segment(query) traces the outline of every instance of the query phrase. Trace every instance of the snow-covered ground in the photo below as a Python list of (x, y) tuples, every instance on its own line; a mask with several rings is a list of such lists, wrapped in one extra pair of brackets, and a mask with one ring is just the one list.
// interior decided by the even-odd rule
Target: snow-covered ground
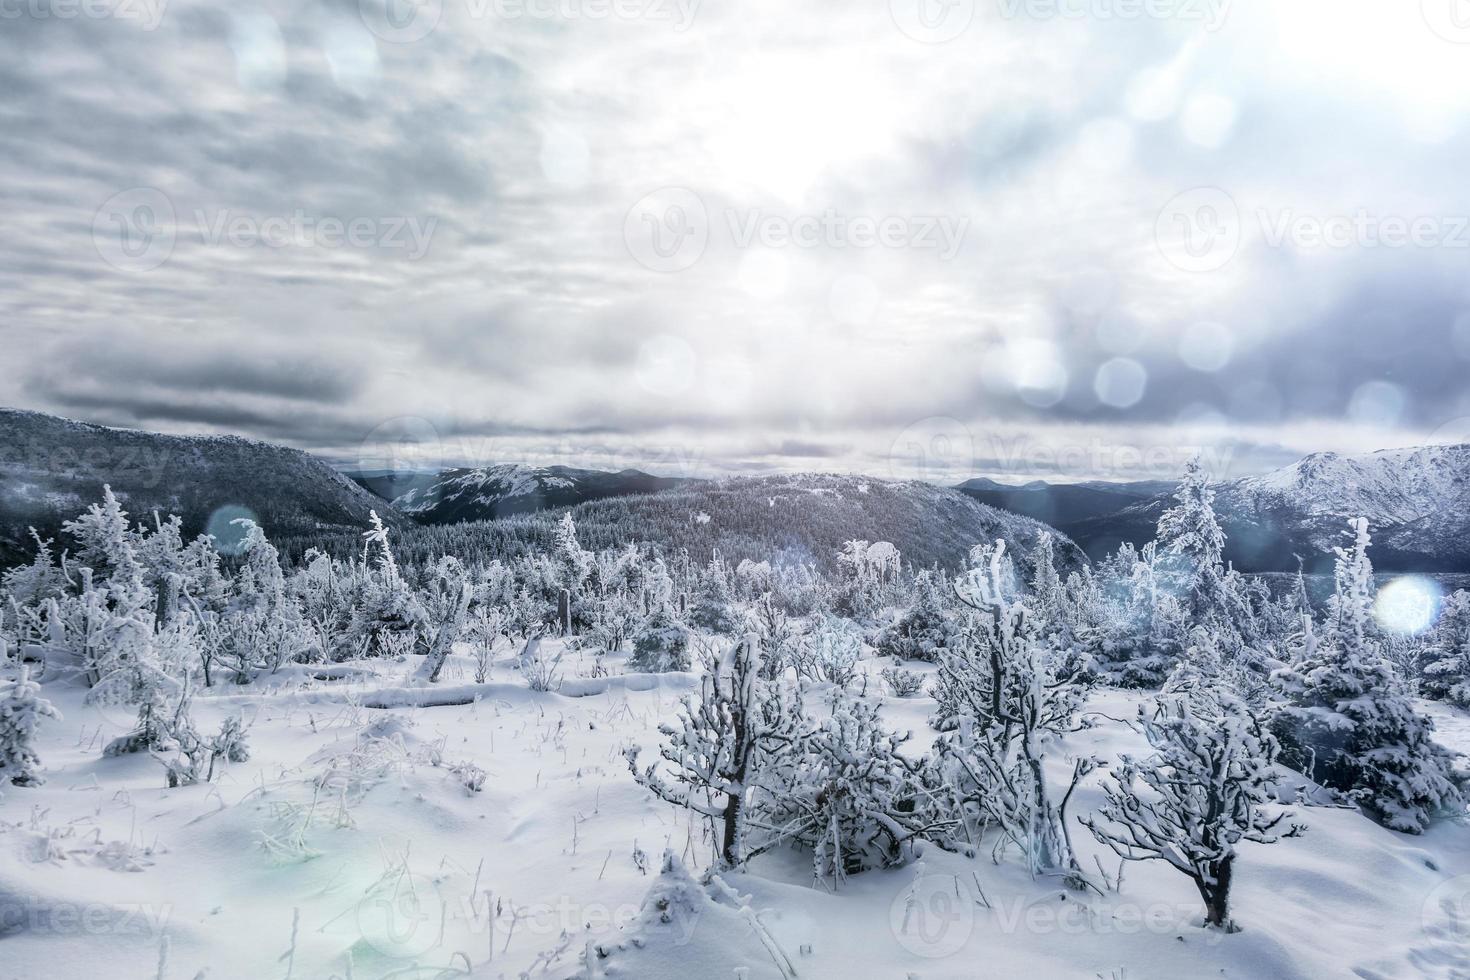
[[(782, 977), (1089, 977), (1172, 980), (1182, 977), (1470, 977), (1470, 921), (1455, 916), (1470, 891), (1470, 827), (1442, 823), (1420, 838), (1390, 832), (1348, 808), (1305, 808), (1306, 835), (1269, 846), (1243, 845), (1233, 899), (1239, 934), (1203, 930), (1197, 894), (1188, 880), (1158, 861), (1128, 864), (1120, 892), (1078, 893), (1049, 880), (1033, 880), (1014, 856), (967, 858), (930, 849), (919, 865), (853, 876), (836, 889), (813, 881), (807, 856), (787, 851), (758, 857), (748, 872), (698, 883), (714, 852), (702, 819), (657, 800), (630, 777), (621, 750), (631, 742), (650, 748), (695, 680), (687, 674), (621, 676), (581, 679), (591, 666), (569, 653), (568, 684), (558, 693), (532, 693), (505, 657), (487, 685), (472, 685), (469, 659), (454, 657), (439, 688), (480, 698), (460, 705), (380, 708), (385, 692), (405, 687), (416, 663), (369, 662), (349, 681), (291, 680), (272, 692), (257, 686), (201, 691), (193, 712), (202, 729), (237, 711), (248, 721), (251, 758), (208, 784), (165, 790), (163, 768), (145, 754), (105, 759), (101, 746), (132, 726), (132, 711), (86, 705), (82, 686), (51, 679), (44, 692), (66, 716), (42, 728), (43, 787), (5, 787), (0, 804), (0, 977), (212, 978), (569, 977), (590, 975), (627, 978)], [(1146, 747), (1127, 725), (1139, 697), (1109, 690), (1093, 697), (1087, 714), (1095, 723), (1051, 755), (1060, 780), (1067, 752), (1107, 758)], [(885, 701), (888, 725), (913, 730), (916, 751), (928, 746), (930, 698)], [(1117, 859), (1075, 824), (1071, 833), (1086, 866), (1117, 875)], [(1443, 740), (1470, 749), (1470, 716), (1436, 705)], [(1097, 774), (1079, 790), (1071, 811), (1084, 814), (1101, 802)]]

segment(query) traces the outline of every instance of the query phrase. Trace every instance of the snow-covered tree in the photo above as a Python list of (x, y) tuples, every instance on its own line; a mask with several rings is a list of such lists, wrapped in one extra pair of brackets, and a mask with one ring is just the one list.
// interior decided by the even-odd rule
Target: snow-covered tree
[(831, 713), (818, 727), (801, 738), (795, 754), (783, 768), (779, 791), (770, 794), (770, 822), (781, 827), (791, 838), (812, 849), (814, 875), (836, 880), (872, 868), (898, 866), (916, 857), (922, 840), (943, 840), (955, 821), (938, 802), (939, 776), (922, 760), (907, 759), (900, 750), (910, 736), (891, 733), (882, 726), (877, 703), (843, 695), (835, 698)]
[(420, 676), (431, 683), (437, 682), (454, 643), (458, 641), (464, 630), (474, 592), (474, 587), (460, 561), (452, 556), (443, 556), (435, 566), (425, 600), (428, 642), (425, 660), (420, 669)]
[(1421, 691), (1425, 697), (1446, 701), (1462, 708), (1470, 708), (1470, 593), (1460, 589), (1445, 599), (1435, 626), (1426, 638), (1421, 657)]
[(1171, 583), (1176, 589), (1193, 623), (1219, 616), (1225, 607), (1223, 553), (1225, 537), (1213, 509), (1214, 493), (1197, 457), (1187, 463), (1183, 478), (1175, 493), (1177, 504), (1160, 515), (1157, 532), (1161, 560)]
[(799, 734), (800, 710), (785, 699), (779, 685), (765, 685), (759, 678), (759, 642), (749, 634), (735, 642), (702, 679), (699, 697), (686, 696), (678, 722), (659, 726), (667, 740), (660, 750), (669, 775), (662, 774), (657, 763), (639, 769), (637, 747), (630, 748), (625, 755), (634, 778), (661, 798), (680, 807), (690, 809), (718, 822), (720, 865), (736, 868), (763, 847), (747, 840), (750, 819), (746, 809), (761, 786), (762, 770), (792, 748)]
[(936, 722), (948, 731), (936, 745), (956, 799), (975, 823), (987, 822), (1000, 828), (1007, 841), (1019, 847), (1035, 873), (1058, 873), (1075, 879), (1080, 873), (1066, 830), (1065, 807), (1072, 788), (1090, 768), (1090, 760), (1077, 760), (1069, 788), (1056, 801), (1044, 770), (1047, 742), (1070, 729), (1083, 691), (1080, 681), (1084, 665), (1071, 651), (1046, 650), (1039, 640), (1028, 608), (1008, 591), (1010, 580), (1003, 540), (976, 553), (977, 565), (956, 589), (970, 613), (960, 644), (941, 658), (936, 690), (940, 706)]
[(19, 786), (37, 785), (45, 781), (39, 772), (40, 760), (35, 749), (36, 734), (42, 719), (62, 720), (61, 714), (50, 702), (40, 696), (40, 685), (30, 680), (28, 668), (21, 665), (18, 678), (0, 683), (0, 776)]
[(1305, 828), (1295, 823), (1278, 830), (1290, 813), (1268, 811), (1276, 744), (1259, 719), (1228, 693), (1201, 691), (1177, 698), (1166, 698), (1154, 712), (1141, 705), (1137, 722), (1155, 753), (1141, 760), (1123, 755), (1113, 784), (1104, 784), (1105, 801), (1094, 816), (1081, 820), (1097, 838), (1127, 860), (1162, 860), (1194, 881), (1205, 905), (1205, 925), (1233, 932), (1229, 901), (1237, 848), (1244, 841), (1267, 844), (1301, 833)]
[(690, 647), (691, 633), (687, 625), (680, 621), (667, 605), (658, 608), (645, 620), (635, 636), (634, 647), (628, 666), (633, 670), (650, 673), (689, 670), (692, 664)]
[(911, 605), (896, 622), (882, 631), (875, 642), (875, 648), (880, 655), (934, 662), (949, 646), (958, 630), (954, 615), (945, 599), (935, 574), (923, 569), (914, 577), (914, 597)]
[(1373, 569), (1366, 553), (1370, 542), (1366, 520), (1352, 520), (1353, 548), (1337, 548), (1337, 585), (1327, 629), (1320, 643), (1309, 621), (1297, 662), (1272, 674), (1272, 680), (1286, 699), (1271, 725), (1282, 745), (1282, 761), (1322, 785), (1344, 793), (1387, 827), (1411, 834), (1425, 830), (1434, 816), (1464, 810), (1464, 800), (1448, 752), (1432, 740), (1433, 721), (1415, 711), (1391, 668), (1370, 640)]
[(734, 607), (735, 598), (730, 579), (730, 571), (717, 552), (700, 577), (699, 585), (687, 614), (690, 623), (710, 632), (730, 636), (741, 628), (740, 619)]
[(385, 637), (408, 635), (416, 637), (426, 624), (426, 615), (418, 598), (401, 574), (389, 541), (389, 530), (373, 510), (370, 514), (371, 528), (364, 533), (363, 564), (371, 570), (353, 607), (351, 622), (347, 632), (350, 648), (356, 648), (360, 643), (369, 652), (382, 654), (386, 650)]

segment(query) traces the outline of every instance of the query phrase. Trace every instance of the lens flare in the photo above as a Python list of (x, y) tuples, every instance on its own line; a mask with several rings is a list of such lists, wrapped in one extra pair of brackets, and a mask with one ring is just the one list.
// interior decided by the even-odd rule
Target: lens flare
[(1443, 594), (1437, 583), (1421, 576), (1406, 576), (1394, 580), (1379, 590), (1374, 606), (1374, 617), (1382, 628), (1393, 633), (1412, 635), (1422, 633), (1433, 625), (1438, 615)]

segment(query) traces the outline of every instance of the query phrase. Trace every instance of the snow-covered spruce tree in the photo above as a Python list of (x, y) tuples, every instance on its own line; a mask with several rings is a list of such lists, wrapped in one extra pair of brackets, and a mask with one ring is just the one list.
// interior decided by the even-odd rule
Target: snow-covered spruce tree
[(297, 598), (288, 592), (278, 550), (267, 539), (263, 529), (253, 521), (242, 518), (232, 522), (243, 529), (242, 564), (234, 585), (235, 596), (221, 625), (220, 658), (235, 671), (237, 682), (245, 683), (257, 672), (275, 672), (285, 665), (306, 658), (315, 648), (314, 638), (308, 629)]
[(1031, 566), (1028, 584), (1030, 593), (1029, 601), (1042, 621), (1054, 628), (1060, 624), (1063, 618), (1065, 591), (1056, 567), (1054, 539), (1050, 532), (1041, 532), (1031, 555)]
[(1104, 785), (1105, 802), (1094, 815), (1080, 821), (1103, 843), (1127, 860), (1161, 860), (1192, 879), (1204, 903), (1206, 926), (1233, 931), (1229, 903), (1237, 846), (1244, 841), (1267, 844), (1301, 833), (1306, 828), (1295, 823), (1278, 832), (1288, 813), (1267, 814), (1276, 744), (1257, 717), (1229, 693), (1197, 691), (1183, 697), (1165, 699), (1154, 711), (1141, 704), (1137, 721), (1155, 753), (1141, 760), (1123, 755), (1114, 783)]
[(719, 864), (734, 868), (761, 850), (780, 841), (779, 834), (763, 845), (749, 840), (751, 796), (761, 789), (763, 770), (774, 765), (783, 754), (791, 752), (800, 734), (800, 706), (787, 701), (780, 686), (759, 681), (759, 643), (749, 634), (732, 645), (714, 668), (702, 678), (700, 696), (686, 695), (678, 722), (659, 726), (667, 740), (660, 753), (670, 775), (661, 774), (657, 763), (639, 769), (637, 747), (630, 747), (625, 754), (634, 779), (666, 801), (719, 821)]
[(0, 682), (0, 778), (8, 778), (12, 784), (20, 786), (38, 785), (45, 781), (38, 771), (40, 760), (35, 750), (35, 738), (41, 719), (62, 720), (61, 714), (50, 702), (40, 696), (40, 685), (30, 680), (28, 668), (22, 665), (18, 676), (14, 681)]
[(692, 632), (674, 613), (668, 605), (660, 605), (644, 620), (635, 637), (633, 651), (628, 663), (629, 669), (646, 673), (689, 670), (692, 664), (690, 645)]
[(690, 623), (706, 631), (726, 636), (734, 634), (741, 628), (741, 620), (734, 607), (735, 598), (730, 579), (729, 569), (717, 552), (699, 578), (699, 584), (686, 615)]
[(1470, 708), (1470, 593), (1460, 589), (1445, 599), (1435, 628), (1426, 636), (1420, 657), (1421, 669), (1420, 690), (1425, 697), (1448, 702), (1462, 708)]
[(35, 556), (31, 564), (10, 569), (0, 576), (0, 583), (17, 605), (24, 606), (33, 606), (61, 598), (67, 591), (67, 578), (56, 562), (53, 539), (43, 539), (34, 528), (28, 528), (36, 547)]
[(928, 570), (920, 570), (914, 578), (914, 596), (912, 604), (899, 620), (880, 633), (874, 645), (879, 655), (934, 662), (948, 648), (958, 628), (934, 573)]
[(1160, 515), (1157, 529), (1161, 566), (1167, 582), (1179, 596), (1192, 623), (1200, 623), (1219, 618), (1227, 606), (1224, 584), (1223, 551), (1225, 537), (1213, 509), (1214, 493), (1197, 457), (1187, 463), (1182, 481), (1175, 493), (1177, 504)]
[(426, 616), (419, 600), (402, 576), (388, 540), (389, 530), (373, 510), (370, 514), (371, 528), (364, 533), (363, 563), (370, 571), (363, 584), (354, 609), (348, 637), (352, 646), (360, 644), (371, 654), (385, 653), (384, 638), (387, 634), (417, 635), (426, 624)]
[(1282, 762), (1324, 786), (1341, 791), (1388, 828), (1408, 833), (1421, 833), (1436, 815), (1462, 811), (1465, 803), (1448, 752), (1432, 740), (1433, 721), (1415, 711), (1390, 668), (1369, 640), (1373, 587), (1372, 568), (1366, 552), (1370, 543), (1366, 519), (1350, 521), (1354, 542), (1352, 549), (1337, 548), (1336, 593), (1321, 643), (1308, 622), (1298, 662), (1273, 673), (1272, 680), (1287, 702), (1277, 710), (1271, 726), (1282, 745)]
[(1091, 767), (1091, 759), (1076, 760), (1070, 785), (1056, 802), (1043, 770), (1048, 741), (1071, 730), (1083, 692), (1080, 681), (1087, 665), (1072, 651), (1047, 650), (1038, 640), (1037, 630), (1028, 608), (1008, 591), (1010, 575), (1004, 555), (1004, 541), (998, 541), (993, 549), (980, 549), (975, 557), (978, 566), (955, 588), (970, 613), (956, 648), (941, 657), (936, 693), (940, 708), (936, 723), (945, 731), (935, 746), (953, 795), (973, 827), (985, 821), (1001, 829), (1004, 841), (1020, 848), (1033, 872), (1080, 878), (1080, 871), (1066, 831), (1065, 809), (1072, 790)]
[(837, 880), (868, 869), (903, 865), (917, 856), (920, 841), (945, 841), (955, 821), (936, 800), (943, 794), (931, 760), (909, 760), (899, 750), (908, 737), (884, 730), (876, 703), (841, 694), (833, 700), (832, 712), (817, 728), (800, 739), (796, 752), (780, 768), (779, 789), (769, 794), (762, 815), (766, 823), (781, 827), (788, 836), (813, 850), (813, 875)]

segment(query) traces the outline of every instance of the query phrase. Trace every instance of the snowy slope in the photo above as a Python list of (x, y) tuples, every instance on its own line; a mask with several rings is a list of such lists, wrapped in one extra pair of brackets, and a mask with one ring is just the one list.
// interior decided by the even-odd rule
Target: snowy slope
[(442, 523), (495, 518), (581, 503), (590, 500), (631, 494), (650, 493), (682, 485), (685, 480), (652, 476), (634, 469), (612, 472), (557, 466), (541, 467), (518, 464), (502, 464), (474, 469), (452, 469), (415, 482), (411, 489), (393, 498), (394, 507), (424, 523)]
[(181, 516), (190, 535), (204, 532), (215, 512), (228, 507), (230, 516), (252, 515), (273, 536), (365, 527), (373, 508), (391, 525), (402, 520), (386, 505), (322, 461), (298, 450), (233, 436), (174, 436), (101, 426), (33, 412), (0, 408), (0, 564), (29, 558), (32, 550), (25, 531), (32, 524), (45, 535), (56, 535), (62, 520), (73, 518), (101, 498), (103, 484), (109, 484), (136, 520), (150, 520), (154, 511)]
[[(854, 538), (894, 543), (905, 561), (924, 568), (936, 562), (950, 568), (962, 563), (975, 543), (1005, 538), (1017, 554), (1026, 555), (1040, 534), (1048, 531), (1056, 538), (1058, 566), (1071, 569), (1086, 558), (1066, 536), (1038, 521), (982, 504), (958, 491), (916, 481), (890, 481), (836, 474), (789, 474), (693, 482), (660, 492), (589, 501), (570, 509), (584, 547), (603, 550), (634, 542), (653, 542), (671, 556), (684, 549), (701, 564), (717, 549), (725, 559), (737, 564), (741, 559), (810, 562), (830, 569), (845, 542)], [(398, 550), (415, 559), (450, 553), (486, 558), (544, 548), (557, 516), (541, 514), (449, 527), (410, 528), (399, 539)], [(359, 546), (344, 536), (330, 546), (342, 555)]]
[[(359, 681), (274, 690), (217, 688), (199, 694), (194, 714), (208, 728), (229, 712), (244, 711), (254, 754), (213, 784), (164, 790), (161, 766), (147, 757), (102, 758), (100, 749), (129, 719), (82, 703), (82, 690), (55, 674), (44, 686), (67, 718), (44, 729), (40, 746), (49, 781), (40, 788), (5, 788), (0, 801), (0, 907), (8, 934), (0, 942), (4, 977), (191, 978), (204, 969), (209, 980), (438, 977), (734, 978), (779, 978), (779, 957), (807, 979), (1012, 977), (1141, 980), (1359, 977), (1371, 980), (1463, 977), (1470, 968), (1470, 930), (1451, 921), (1438, 900), (1461, 901), (1470, 886), (1470, 831), (1447, 823), (1416, 839), (1386, 831), (1351, 809), (1306, 809), (1304, 838), (1242, 849), (1232, 906), (1243, 932), (1225, 936), (1198, 928), (1198, 897), (1186, 879), (1158, 862), (1130, 865), (1120, 892), (1080, 894), (1029, 876), (1018, 861), (928, 852), (922, 865), (855, 876), (836, 890), (812, 883), (807, 857), (776, 851), (712, 888), (696, 881), (712, 855), (699, 820), (652, 797), (629, 778), (620, 751), (628, 743), (650, 747), (693, 678), (678, 673), (648, 685), (632, 678), (586, 679), (560, 693), (530, 693), (503, 655), (476, 703), (430, 708), (371, 708), (361, 692), (404, 685), (414, 663), (365, 662)], [(1143, 748), (1138, 734), (1113, 720), (1131, 716), (1137, 696), (1108, 691), (1088, 705), (1097, 724), (1058, 748), (1108, 757)], [(927, 747), (932, 700), (885, 701), (887, 725), (915, 730), (914, 751)], [(1096, 854), (1111, 875), (1118, 863), (1076, 826), (1073, 835), (1088, 868)], [(1079, 789), (1072, 812), (1085, 814), (1099, 803), (1098, 775)], [(470, 793), (458, 774), (468, 762), (486, 771), (483, 790)], [(445, 685), (465, 685), (471, 665), (456, 656)], [(566, 668), (573, 678), (591, 666), (572, 653)], [(666, 849), (677, 859), (661, 874)]]

